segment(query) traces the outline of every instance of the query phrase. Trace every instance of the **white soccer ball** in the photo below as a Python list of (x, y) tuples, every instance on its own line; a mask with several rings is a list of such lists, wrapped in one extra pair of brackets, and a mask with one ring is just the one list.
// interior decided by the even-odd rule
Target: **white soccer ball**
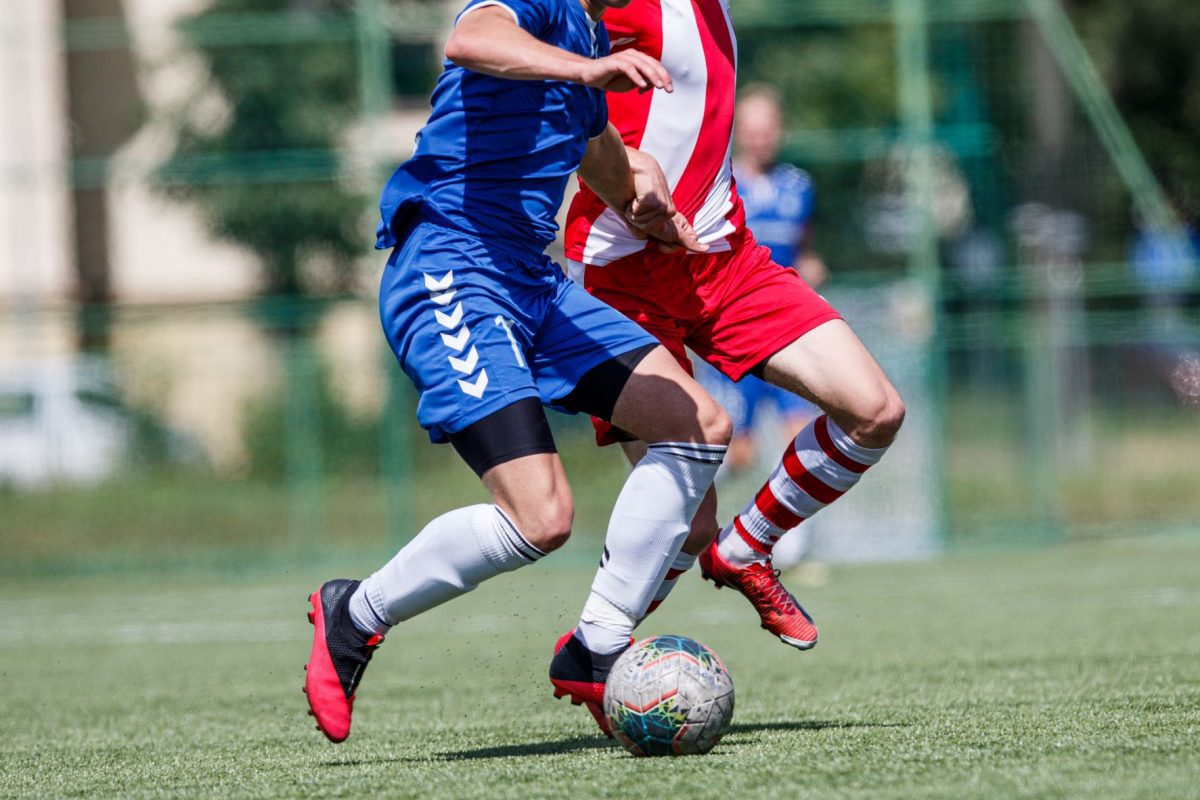
[(604, 698), (604, 710), (615, 737), (634, 755), (645, 756), (703, 754), (709, 752), (730, 728), (734, 707), (734, 688), (732, 678), (718, 656), (705, 645), (686, 637), (669, 635), (649, 638), (629, 648), (616, 662), (607, 680)]

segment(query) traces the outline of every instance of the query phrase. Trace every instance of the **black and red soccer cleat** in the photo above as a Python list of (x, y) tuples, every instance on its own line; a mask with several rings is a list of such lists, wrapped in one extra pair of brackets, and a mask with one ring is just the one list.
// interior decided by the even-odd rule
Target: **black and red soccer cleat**
[(801, 650), (809, 650), (818, 643), (818, 630), (810, 616), (779, 580), (779, 571), (773, 569), (770, 563), (755, 563), (745, 567), (737, 567), (724, 560), (716, 549), (718, 545), (714, 542), (699, 555), (702, 578), (713, 582), (718, 588), (729, 586), (737, 590), (749, 600), (760, 616), (761, 626), (787, 644)]
[(308, 613), (308, 619), (314, 626), (314, 637), (310, 658), (306, 666), (305, 691), (312, 716), (316, 719), (317, 727), (331, 742), (340, 743), (349, 736), (355, 694), (363, 673), (375, 650), (383, 640), (383, 636), (364, 634), (354, 625), (349, 615), (349, 599), (361, 582), (352, 580), (334, 580), (324, 583), (309, 599), (314, 609)]
[(550, 678), (556, 698), (569, 697), (573, 705), (583, 705), (590, 713), (606, 737), (614, 738), (603, 710), (603, 702), (605, 683), (615, 657), (597, 657), (576, 637), (573, 628), (558, 639), (556, 643), (550, 669)]

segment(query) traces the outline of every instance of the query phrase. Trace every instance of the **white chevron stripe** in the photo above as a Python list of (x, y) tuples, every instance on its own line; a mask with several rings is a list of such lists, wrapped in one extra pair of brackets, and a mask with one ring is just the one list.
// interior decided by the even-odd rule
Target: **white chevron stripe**
[(458, 384), (460, 388), (464, 393), (477, 399), (481, 399), (489, 381), (488, 375), (486, 369), (481, 371), (475, 382), (470, 382), (463, 380), (458, 380)]
[(453, 312), (447, 314), (441, 311), (435, 311), (435, 316), (439, 324), (448, 329), (452, 329), (457, 328), (462, 321), (463, 317), (463, 306), (460, 301), (456, 306)]
[(469, 338), (470, 331), (468, 327), (464, 324), (460, 331), (454, 335), (443, 333), (439, 334), (445, 346), (457, 352), (462, 352)]
[(451, 290), (440, 293), (430, 295), (432, 301), (441, 306), (447, 306), (453, 299), (457, 292), (457, 290)]
[(461, 359), (451, 356), (448, 357), (448, 361), (453, 369), (461, 373), (469, 375), (473, 373), (479, 361), (479, 355), (475, 346), (472, 346), (465, 359)]
[(453, 271), (449, 271), (441, 280), (436, 280), (428, 273), (424, 273), (424, 283), (427, 290), (431, 292), (435, 292), (444, 291), (450, 288), (453, 283)]

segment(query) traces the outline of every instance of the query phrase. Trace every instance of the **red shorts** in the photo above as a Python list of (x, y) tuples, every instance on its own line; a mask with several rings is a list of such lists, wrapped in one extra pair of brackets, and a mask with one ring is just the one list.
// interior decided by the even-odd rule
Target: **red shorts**
[[(626, 315), (656, 337), (691, 374), (685, 346), (736, 382), (768, 358), (821, 324), (841, 316), (792, 269), (773, 263), (769, 249), (759, 245), (747, 229), (731, 238), (732, 250), (704, 255), (665, 255), (649, 249), (602, 267), (588, 266), (585, 272), (585, 286), (590, 293)], [(622, 439), (609, 424), (595, 420), (598, 443), (609, 444)]]

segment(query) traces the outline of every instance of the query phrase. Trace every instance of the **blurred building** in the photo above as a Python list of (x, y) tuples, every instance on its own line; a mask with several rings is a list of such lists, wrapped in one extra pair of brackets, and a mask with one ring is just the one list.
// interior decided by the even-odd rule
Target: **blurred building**
[[(260, 266), (252, 252), (212, 236), (194, 205), (167, 198), (151, 184), (152, 173), (171, 151), (170, 115), (197, 95), (206, 78), (203, 65), (188, 51), (175, 28), (181, 19), (206, 7), (203, 0), (9, 0), (0, 29), (0, 85), (7, 109), (0, 127), (0, 379), (27, 449), (57, 456), (38, 476), (101, 476), (121, 459), (111, 438), (92, 460), (76, 458), (58, 445), (62, 431), (79, 429), (68, 410), (98, 372), (115, 384), (114, 397), (133, 408), (153, 410), (169, 428), (199, 440), (208, 459), (233, 464), (242, 456), (241, 429), (244, 410), (254, 398), (276, 391), (283, 379), (279, 348), (260, 323), (227, 308), (196, 312), (196, 304), (251, 298), (260, 291)], [(360, 408), (377, 400), (379, 387), (361, 387), (354, 375), (376, 376), (381, 348), (374, 309), (368, 302), (331, 313), (314, 334), (318, 354), (350, 375), (337, 382), (349, 405)], [(420, 102), (398, 102), (372, 132), (352, 129), (343, 145), (347, 161), (405, 158), (426, 112)], [(103, 324), (100, 340), (95, 340), (79, 304), (107, 302), (124, 311)], [(431, 48), (409, 46), (405, 58), (428, 58)], [(101, 361), (78, 354), (98, 347), (108, 355)], [(149, 310), (131, 323), (127, 311), (139, 305)], [(422, 85), (407, 90), (425, 97), (428, 88)], [(160, 312), (161, 304), (182, 305)], [(373, 233), (364, 225), (364, 242)]]

